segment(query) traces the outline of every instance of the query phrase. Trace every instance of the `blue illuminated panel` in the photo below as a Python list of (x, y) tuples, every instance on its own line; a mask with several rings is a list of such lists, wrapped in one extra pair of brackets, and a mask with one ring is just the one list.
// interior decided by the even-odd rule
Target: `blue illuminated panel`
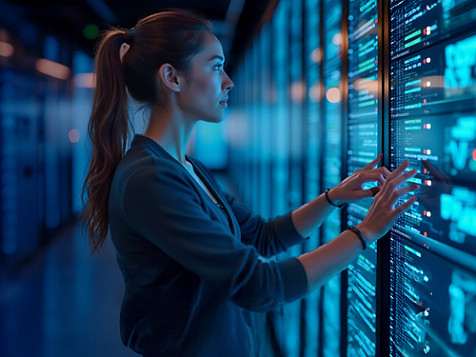
[(290, 83), (289, 90), (289, 103), (290, 107), (288, 124), (289, 146), (289, 199), (290, 207), (297, 207), (303, 203), (302, 192), (302, 177), (303, 139), (302, 131), (303, 119), (303, 105), (305, 97), (305, 85), (303, 75), (303, 60), (302, 56), (303, 50), (303, 35), (302, 0), (297, 1), (292, 1), (292, 5), (290, 11), (290, 39), (288, 51), (290, 61), (289, 72)]
[(394, 169), (406, 159), (410, 161), (410, 168), (417, 168), (417, 174), (411, 181), (420, 185), (416, 203), (397, 219), (391, 233), (391, 283), (390, 348), (392, 356), (471, 356), (476, 355), (476, 331), (474, 327), (476, 284), (476, 128), (476, 3), (472, 1), (395, 1), (391, 2), (390, 123), (390, 169)]
[[(341, 180), (342, 131), (341, 76), (342, 36), (341, 38), (342, 3), (331, 0), (324, 0), (323, 7), (324, 18), (323, 29), (324, 39), (323, 84), (324, 90), (323, 107), (324, 105), (323, 136), (324, 143), (323, 152), (322, 189), (330, 188), (338, 184)], [(340, 337), (341, 325), (340, 306), (341, 282), (340, 275), (336, 275), (325, 284), (322, 290), (323, 321), (322, 342), (322, 350), (323, 356), (338, 356), (340, 351)], [(341, 227), (340, 210), (335, 210), (322, 225), (322, 243), (328, 242), (341, 233)]]
[[(319, 24), (320, 14), (319, 0), (305, 0), (305, 7), (304, 61), (305, 65), (306, 97), (304, 111), (306, 116), (305, 121), (304, 139), (305, 147), (305, 172), (304, 199), (308, 202), (319, 196), (321, 191), (320, 182), (321, 139), (321, 130), (320, 125), (321, 119), (320, 110), (321, 106), (319, 93), (320, 79), (319, 73), (321, 64), (319, 42), (319, 36), (320, 28)], [(319, 308), (321, 293), (321, 289), (313, 291), (305, 298), (305, 323), (303, 327), (305, 339), (302, 355), (306, 357), (314, 357), (318, 355), (319, 343), (319, 317)], [(319, 230), (316, 230), (304, 245), (306, 252), (319, 247)]]
[[(360, 1), (352, 0), (349, 4), (349, 51), (348, 55), (349, 67), (348, 77), (349, 83), (347, 130), (347, 162), (348, 174), (362, 167), (377, 156), (378, 146), (378, 108), (377, 85), (378, 66), (377, 13), (377, 0)], [(376, 264), (377, 258), (376, 243), (360, 254), (357, 258), (349, 267), (348, 274), (348, 288), (347, 293), (348, 305), (347, 356), (374, 356), (376, 349), (376, 298), (375, 294), (376, 278)], [(363, 219), (370, 205), (371, 200), (365, 200), (355, 204), (348, 205), (346, 225), (355, 225)]]
[[(275, 190), (273, 194), (276, 200), (273, 208), (276, 209), (275, 214), (282, 214), (292, 208), (296, 208), (301, 202), (300, 162), (297, 156), (302, 152), (298, 149), (303, 145), (296, 128), (300, 128), (300, 119), (299, 97), (293, 89), (299, 86), (300, 73), (302, 72), (300, 43), (302, 34), (301, 28), (302, 24), (300, 2), (292, 3), (288, 0), (280, 1), (273, 17), (273, 43), (274, 47), (272, 51), (274, 64), (274, 86), (271, 91), (276, 95), (275, 115), (271, 118), (273, 129), (275, 134), (272, 139), (274, 161), (273, 182)], [(298, 357), (301, 349), (300, 343), (301, 325), (301, 300), (281, 306), (273, 312), (273, 327), (280, 351), (284, 355), (292, 357)], [(277, 259), (286, 259), (301, 254), (302, 247), (297, 246), (279, 255)], [(295, 172), (299, 171), (296, 178), (292, 176)]]
[[(286, 119), (288, 142), (288, 165), (285, 172), (288, 176), (288, 190), (285, 196), (288, 198), (288, 208), (293, 209), (302, 205), (302, 159), (303, 155), (302, 134), (302, 106), (305, 93), (304, 89), (302, 59), (302, 41), (303, 37), (302, 24), (302, 1), (288, 1), (289, 7), (287, 13), (287, 20), (289, 24), (289, 46), (286, 47), (287, 53), (286, 59), (289, 63), (288, 70), (286, 74), (289, 79), (289, 84), (287, 89), (289, 114)], [(301, 348), (300, 344), (301, 328), (301, 301), (297, 301), (282, 306), (282, 319), (283, 335), (280, 341), (283, 342), (283, 349), (284, 355), (291, 357), (299, 357)], [(302, 246), (297, 245), (287, 250), (286, 254), (287, 258), (297, 256), (302, 253)], [(283, 41), (279, 37), (277, 41)]]
[(273, 129), (275, 134), (272, 142), (274, 154), (273, 159), (273, 186), (275, 190), (274, 195), (276, 199), (273, 209), (272, 215), (283, 214), (288, 208), (288, 181), (289, 177), (288, 168), (289, 149), (288, 140), (288, 122), (289, 116), (288, 107), (288, 91), (289, 79), (287, 76), (289, 72), (288, 57), (288, 19), (289, 3), (281, 0), (273, 16), (273, 61), (275, 70), (272, 91), (275, 98), (274, 121)]
[(474, 110), (476, 103), (475, 97), (476, 93), (476, 35), (454, 39), (435, 45), (408, 56), (392, 62), (391, 67), (391, 110), (392, 118), (420, 115), (428, 115), (448, 112)]
[(472, 154), (476, 149), (476, 115), (469, 113), (449, 113), (444, 115), (404, 118), (392, 121), (392, 166), (397, 166), (403, 159), (408, 159), (412, 167), (418, 168), (419, 172), (411, 181), (420, 184), (421, 190), (417, 193), (418, 201), (398, 219), (396, 227), (402, 234), (428, 237), (476, 255), (476, 186), (474, 180), (476, 169), (476, 161)]
[(269, 63), (271, 59), (271, 27), (268, 23), (262, 30), (259, 42), (258, 69), (258, 73), (261, 77), (260, 81), (260, 91), (259, 95), (260, 101), (258, 117), (259, 126), (258, 130), (261, 155), (262, 159), (260, 167), (261, 173), (261, 181), (259, 185), (260, 189), (261, 213), (262, 217), (267, 218), (271, 216), (271, 211), (272, 203), (271, 196), (273, 195), (271, 183), (271, 160), (273, 152), (271, 143), (272, 137), (272, 132), (269, 128), (273, 126), (272, 120), (271, 101), (272, 99), (270, 94), (271, 70)]
[(474, 177), (476, 170), (476, 34), (443, 41), (399, 59), (391, 63), (391, 168), (393, 169), (406, 159), (410, 160), (410, 166), (417, 169), (418, 173), (412, 181), (422, 186), (417, 194), (418, 202), (398, 220), (395, 229), (408, 236), (414, 235), (430, 238), (476, 255), (476, 200), (476, 184)]
[(391, 337), (390, 352), (392, 356), (476, 356), (476, 273), (449, 263), (423, 248), (404, 239), (395, 233), (391, 233), (391, 251), (392, 255), (391, 264)]
[(1, 69), (0, 74), (0, 166), (0, 218), (1, 222), (0, 241), (0, 257), (8, 263), (23, 259), (40, 247), (40, 227), (44, 210), (41, 204), (42, 192), (42, 184), (39, 147), (40, 105), (36, 95), (39, 87), (38, 81), (32, 80), (30, 74), (17, 70)]
[(474, 20), (476, 17), (476, 3), (472, 0), (444, 1), (426, 0), (392, 0), (391, 5), (392, 13), (391, 18), (392, 26), (390, 31), (391, 37), (391, 56), (393, 60), (431, 45), (453, 36), (461, 32), (474, 29)]
[(320, 194), (319, 170), (320, 146), (320, 130), (319, 126), (320, 120), (319, 70), (321, 59), (321, 52), (319, 46), (319, 0), (306, 0), (306, 32), (304, 40), (305, 42), (305, 60), (306, 66), (305, 70), (307, 94), (306, 109), (306, 150), (306, 176), (305, 197), (306, 201), (310, 201)]

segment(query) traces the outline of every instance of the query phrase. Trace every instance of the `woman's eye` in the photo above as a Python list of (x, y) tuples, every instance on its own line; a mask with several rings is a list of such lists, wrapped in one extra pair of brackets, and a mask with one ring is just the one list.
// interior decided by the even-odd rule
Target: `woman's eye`
[(220, 64), (218, 64), (214, 66), (214, 69), (219, 71), (221, 69), (222, 65)]

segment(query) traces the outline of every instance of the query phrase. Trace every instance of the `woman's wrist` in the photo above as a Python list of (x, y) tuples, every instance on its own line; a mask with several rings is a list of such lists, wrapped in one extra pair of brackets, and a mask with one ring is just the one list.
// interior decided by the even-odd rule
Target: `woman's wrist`
[(330, 204), (338, 207), (341, 208), (346, 202), (340, 199), (339, 199), (337, 190), (339, 190), (335, 187), (331, 188), (326, 190), (326, 197)]
[(362, 234), (365, 238), (367, 242), (368, 246), (380, 237), (376, 237), (366, 226), (367, 225), (361, 223), (360, 223), (354, 226), (362, 233)]
[(351, 231), (358, 237), (362, 244), (362, 246), (364, 250), (367, 249), (368, 245), (368, 241), (367, 240), (361, 231), (355, 226), (349, 226), (347, 229)]

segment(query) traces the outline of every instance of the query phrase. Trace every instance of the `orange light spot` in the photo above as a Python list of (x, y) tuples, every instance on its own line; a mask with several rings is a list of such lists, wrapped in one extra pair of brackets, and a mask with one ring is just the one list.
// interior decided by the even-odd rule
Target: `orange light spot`
[(68, 138), (71, 143), (75, 143), (79, 142), (79, 131), (77, 129), (73, 129), (68, 132)]
[(7, 57), (9, 57), (13, 55), (14, 51), (14, 47), (9, 43), (2, 41), (0, 41), (0, 56)]
[(60, 63), (41, 58), (41, 59), (36, 60), (35, 64), (35, 68), (40, 72), (58, 79), (65, 80), (69, 78), (72, 70), (68, 67)]
[(337, 103), (340, 102), (341, 98), (340, 97), (340, 91), (339, 89), (334, 87), (327, 90), (326, 94), (326, 98), (329, 102), (333, 103)]

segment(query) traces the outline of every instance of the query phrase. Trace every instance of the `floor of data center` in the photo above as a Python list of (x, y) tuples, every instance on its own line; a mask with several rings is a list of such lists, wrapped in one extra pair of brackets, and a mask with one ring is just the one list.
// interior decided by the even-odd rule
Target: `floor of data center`
[(114, 250), (109, 238), (105, 245), (104, 253), (90, 256), (87, 238), (78, 223), (69, 228), (33, 260), (15, 274), (4, 274), (0, 281), (0, 349), (0, 355), (7, 357), (65, 357), (97, 357), (102, 356), (127, 357), (138, 356), (121, 344), (119, 329), (119, 314), (124, 285), (115, 259)]

